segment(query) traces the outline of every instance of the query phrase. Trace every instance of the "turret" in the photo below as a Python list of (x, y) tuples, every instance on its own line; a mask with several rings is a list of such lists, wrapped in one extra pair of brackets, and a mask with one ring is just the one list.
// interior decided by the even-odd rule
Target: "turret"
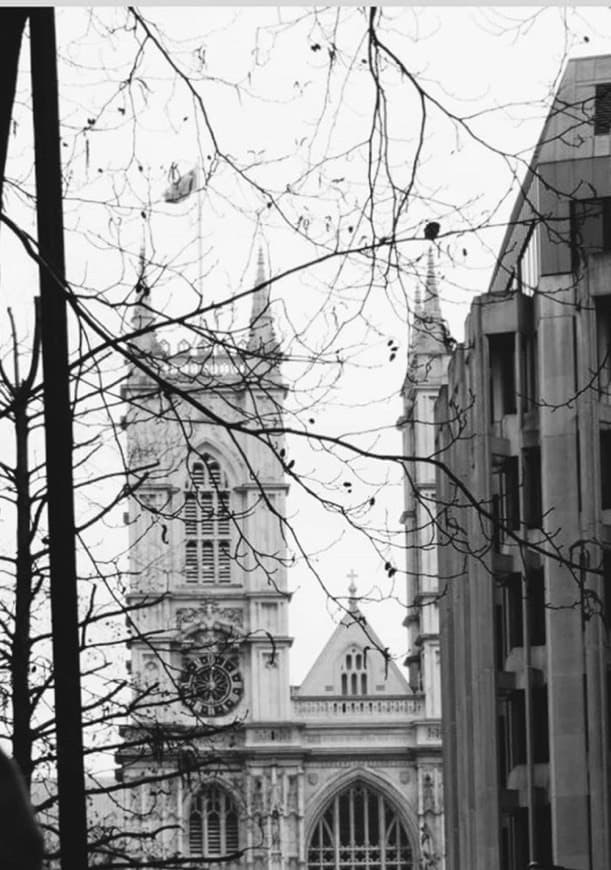
[(258, 253), (257, 270), (250, 322), (248, 346), (249, 351), (264, 359), (269, 360), (270, 356), (277, 357), (280, 351), (278, 339), (275, 334), (270, 295), (271, 289), (266, 269), (263, 248), (260, 244)]
[(410, 671), (410, 684), (413, 691), (424, 693), (427, 716), (437, 720), (440, 715), (438, 668), (438, 574), (435, 544), (436, 536), (435, 521), (426, 522), (426, 516), (433, 512), (436, 487), (435, 467), (424, 460), (435, 455), (435, 403), (440, 390), (446, 380), (448, 359), (452, 346), (452, 340), (441, 311), (432, 244), (427, 253), (427, 268), (423, 295), (417, 287), (411, 331), (407, 370), (403, 388), (404, 407), (400, 424), (403, 434), (403, 451), (406, 466), (404, 523), (406, 534), (407, 612), (405, 621), (408, 637), (408, 655), (405, 662)]

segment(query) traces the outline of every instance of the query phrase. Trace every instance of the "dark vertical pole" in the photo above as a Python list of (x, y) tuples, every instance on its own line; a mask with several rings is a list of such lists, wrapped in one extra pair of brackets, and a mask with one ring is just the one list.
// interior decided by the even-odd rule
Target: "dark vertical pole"
[(0, 10), (0, 80), (2, 84), (0, 88), (0, 202), (1, 200), (12, 115), (18, 68), (18, 63), (23, 31), (29, 10), (25, 8), (10, 7)]
[(30, 716), (31, 710), (29, 676), (31, 645), (32, 565), (30, 541), (31, 521), (31, 508), (29, 454), (29, 384), (23, 389), (16, 371), (15, 376), (14, 417), (16, 444), (15, 469), (15, 493), (17, 513), (17, 538), (14, 631), (12, 645), (12, 659), (13, 755), (21, 770), (29, 793), (31, 784), (32, 760), (32, 737)]
[(67, 314), (63, 286), (65, 271), (63, 241), (62, 193), (54, 12), (52, 8), (30, 9), (30, 29), (39, 251), (43, 262), (40, 268), (41, 330), (44, 390), (46, 455), (50, 565), (50, 584), (53, 649), (59, 810), (60, 856), (62, 870), (84, 870), (87, 866), (87, 835), (82, 742), (82, 727), (72, 465), (72, 419), (69, 388)]

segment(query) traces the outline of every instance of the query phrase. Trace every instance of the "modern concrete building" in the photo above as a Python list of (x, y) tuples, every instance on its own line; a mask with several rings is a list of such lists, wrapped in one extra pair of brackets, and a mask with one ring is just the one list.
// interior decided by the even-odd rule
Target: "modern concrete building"
[(523, 870), (528, 866), (607, 870), (610, 866), (610, 664), (607, 629), (611, 594), (611, 232), (611, 56), (569, 61), (508, 226), (488, 293), (475, 299), (466, 323), (464, 342), (454, 350), (436, 408), (438, 449), (451, 474), (440, 471), (437, 485), (440, 514), (439, 571), (444, 588), (441, 600), (442, 697), (447, 870)]
[[(284, 528), (287, 490), (281, 441), (249, 436), (240, 427), (279, 427), (285, 394), (264, 263), (260, 257), (248, 339), (242, 347), (218, 350), (181, 344), (175, 354), (158, 342), (143, 288), (135, 324), (151, 327), (140, 339), (140, 352), (174, 384), (170, 395), (135, 367), (126, 388), (129, 458), (134, 474), (149, 472), (130, 502), (132, 639), (131, 660), (136, 700), (118, 757), (129, 806), (124, 827), (138, 834), (127, 849), (144, 861), (176, 858), (189, 866), (245, 867), (254, 870), (351, 870), (417, 870), (442, 866), (441, 793), (438, 701), (430, 702), (422, 685), (412, 692), (399, 666), (384, 657), (384, 646), (362, 613), (354, 586), (349, 591), (347, 609), (301, 686), (289, 686), (289, 593)], [(200, 409), (186, 398), (202, 402)]]

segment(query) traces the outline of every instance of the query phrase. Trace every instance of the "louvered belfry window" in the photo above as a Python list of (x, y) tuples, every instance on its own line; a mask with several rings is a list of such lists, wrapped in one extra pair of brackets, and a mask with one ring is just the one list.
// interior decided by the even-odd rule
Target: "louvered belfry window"
[(239, 826), (237, 810), (233, 801), (227, 792), (220, 788), (213, 786), (199, 793), (192, 801), (188, 821), (189, 854), (207, 857), (217, 857), (237, 852), (239, 848)]
[(195, 462), (191, 468), (189, 485), (185, 493), (184, 513), (185, 529), (185, 569), (186, 581), (190, 583), (228, 583), (230, 579), (230, 492), (227, 478), (218, 462), (209, 457), (203, 462)]
[(392, 806), (381, 794), (363, 783), (356, 782), (339, 793), (330, 801), (313, 831), (308, 848), (307, 859), (308, 870), (385, 870), (413, 870), (414, 866), (411, 845), (405, 828)]

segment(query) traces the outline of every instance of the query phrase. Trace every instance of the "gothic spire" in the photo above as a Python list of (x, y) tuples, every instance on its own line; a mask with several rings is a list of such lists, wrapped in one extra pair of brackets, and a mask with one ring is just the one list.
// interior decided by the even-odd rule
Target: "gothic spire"
[(144, 349), (150, 349), (155, 342), (153, 326), (155, 318), (151, 305), (151, 293), (146, 274), (146, 262), (144, 240), (140, 247), (138, 276), (135, 287), (136, 300), (133, 307), (132, 326), (135, 331), (150, 328), (150, 331), (138, 337), (136, 341), (139, 346)]
[(255, 284), (256, 290), (254, 291), (250, 321), (248, 349), (257, 353), (270, 352), (277, 354), (279, 349), (279, 344), (275, 334), (273, 316), (271, 309), (270, 288), (262, 243), (258, 251), (257, 268)]
[(433, 246), (431, 245), (428, 250), (427, 265), (427, 272), (422, 312), (424, 318), (441, 322), (442, 318), (440, 307), (438, 291), (437, 278), (433, 255)]
[(450, 340), (450, 335), (441, 311), (438, 290), (438, 283), (433, 254), (433, 245), (431, 244), (427, 253), (427, 268), (423, 298), (421, 298), (420, 287), (416, 288), (414, 311), (412, 323), (412, 335), (410, 345), (410, 352), (421, 354), (429, 353), (436, 354), (447, 352)]

